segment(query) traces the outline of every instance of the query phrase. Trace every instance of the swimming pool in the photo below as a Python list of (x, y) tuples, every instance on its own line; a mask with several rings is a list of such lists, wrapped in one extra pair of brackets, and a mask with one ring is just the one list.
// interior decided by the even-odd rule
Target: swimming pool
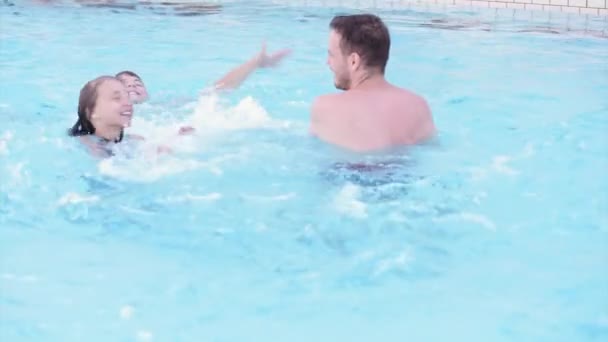
[[(0, 165), (0, 341), (599, 341), (608, 338), (608, 152), (608, 39), (590, 35), (540, 32), (523, 20), (491, 20), (462, 10), (445, 13), (399, 10), (380, 11), (392, 31), (393, 47), (387, 71), (389, 80), (425, 95), (433, 110), (440, 137), (432, 144), (374, 155), (353, 155), (307, 137), (308, 105), (317, 94), (334, 91), (325, 60), (327, 25), (333, 14), (353, 9), (272, 5), (255, 2), (224, 5), (218, 13), (202, 16), (163, 15), (143, 9), (129, 10), (24, 5), (1, 6)], [(133, 131), (144, 132), (152, 142), (171, 143), (176, 153), (157, 158), (144, 147), (101, 161), (87, 155), (64, 132), (74, 122), (79, 90), (88, 79), (130, 68), (144, 77), (153, 102), (136, 108)], [(265, 37), (271, 49), (291, 46), (295, 54), (278, 69), (260, 71), (233, 94), (195, 98), (199, 90), (254, 53)], [(168, 132), (181, 123), (193, 123), (200, 128), (200, 135), (171, 142)], [(380, 171), (363, 172), (339, 166), (357, 163), (386, 166)], [(440, 20), (467, 24), (458, 30), (446, 29)]]

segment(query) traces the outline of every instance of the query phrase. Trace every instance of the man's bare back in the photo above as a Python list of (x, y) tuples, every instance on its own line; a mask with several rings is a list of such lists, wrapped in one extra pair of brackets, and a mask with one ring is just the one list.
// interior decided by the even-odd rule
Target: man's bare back
[(353, 89), (342, 93), (321, 96), (313, 103), (311, 117), (311, 133), (324, 141), (346, 148), (357, 151), (367, 151), (383, 149), (394, 146), (415, 144), (431, 137), (435, 132), (435, 127), (428, 104), (423, 98), (411, 92), (384, 82), (380, 85), (359, 89)]
[(379, 17), (371, 14), (335, 16), (330, 25), (327, 63), (334, 75), (334, 86), (346, 92), (320, 96), (314, 102), (311, 109), (310, 133), (324, 141), (352, 150), (363, 152), (379, 150), (402, 145), (416, 144), (434, 135), (435, 129), (430, 109), (425, 99), (418, 95), (390, 84), (386, 81), (384, 74), (389, 55), (390, 45), (390, 36), (388, 29)]

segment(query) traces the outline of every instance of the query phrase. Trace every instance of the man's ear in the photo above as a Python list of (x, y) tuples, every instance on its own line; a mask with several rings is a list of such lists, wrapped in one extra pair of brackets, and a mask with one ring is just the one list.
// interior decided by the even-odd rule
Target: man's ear
[(352, 70), (357, 70), (361, 65), (361, 58), (359, 54), (355, 52), (354, 52), (350, 54), (348, 60), (349, 68)]

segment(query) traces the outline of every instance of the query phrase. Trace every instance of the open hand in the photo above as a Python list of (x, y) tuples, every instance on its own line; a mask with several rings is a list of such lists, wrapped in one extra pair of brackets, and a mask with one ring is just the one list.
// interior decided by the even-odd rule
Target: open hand
[(266, 44), (265, 41), (262, 45), (262, 48), (257, 57), (258, 62), (258, 66), (264, 68), (269, 67), (273, 67), (277, 65), (286, 57), (291, 53), (291, 49), (283, 49), (276, 52), (270, 55), (267, 55), (266, 50)]

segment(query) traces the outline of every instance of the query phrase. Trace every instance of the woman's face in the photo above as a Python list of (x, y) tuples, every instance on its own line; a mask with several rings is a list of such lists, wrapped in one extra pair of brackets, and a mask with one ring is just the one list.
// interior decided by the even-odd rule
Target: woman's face
[(130, 126), (133, 113), (133, 108), (126, 88), (123, 83), (115, 79), (109, 79), (102, 82), (97, 89), (97, 98), (90, 119), (95, 127), (103, 126), (110, 127), (126, 127)]

